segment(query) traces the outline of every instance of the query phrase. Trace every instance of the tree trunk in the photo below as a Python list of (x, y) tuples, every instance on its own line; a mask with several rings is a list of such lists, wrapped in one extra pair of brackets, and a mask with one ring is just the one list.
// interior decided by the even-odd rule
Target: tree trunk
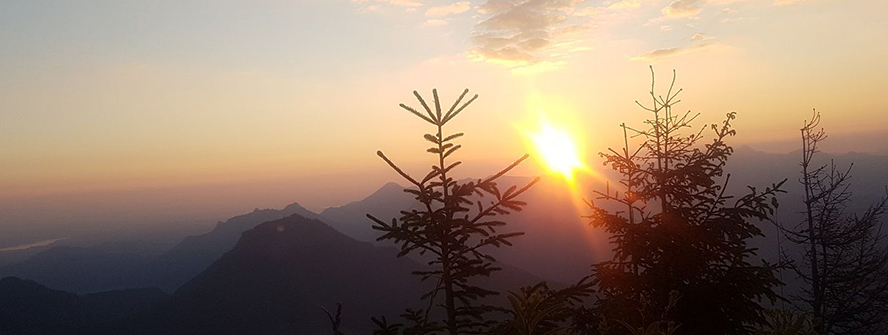
[(443, 278), (442, 278), (445, 294), (445, 304), (447, 315), (447, 329), (449, 335), (458, 335), (458, 330), (456, 320), (456, 310), (453, 291), (453, 285), (449, 261), (443, 264)]
[[(812, 207), (814, 198), (812, 186), (812, 180), (810, 180), (809, 165), (813, 156), (815, 148), (808, 148), (808, 139), (810, 135), (802, 128), (803, 151), (802, 172), (805, 195), (806, 217), (808, 231), (809, 249), (811, 260), (812, 302), (812, 308), (815, 319), (822, 319), (822, 293), (817, 246), (818, 238), (816, 233)], [(815, 329), (819, 334), (821, 331), (819, 323), (815, 325)]]

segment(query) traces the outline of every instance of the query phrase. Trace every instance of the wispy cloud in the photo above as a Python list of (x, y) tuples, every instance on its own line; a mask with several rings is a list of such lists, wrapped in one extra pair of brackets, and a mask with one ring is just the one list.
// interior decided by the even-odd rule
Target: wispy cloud
[(351, 0), (352, 3), (364, 4), (368, 6), (363, 9), (371, 11), (376, 11), (380, 9), (380, 5), (387, 5), (407, 8), (409, 10), (414, 10), (417, 8), (422, 6), (422, 2), (418, 0)]
[(640, 0), (624, 0), (612, 4), (607, 7), (609, 9), (613, 9), (617, 10), (622, 9), (633, 9), (638, 8), (642, 5)]
[(582, 17), (589, 17), (598, 16), (607, 13), (607, 7), (587, 7), (576, 11), (572, 14), (575, 16)]
[(722, 23), (738, 23), (748, 21), (753, 21), (757, 20), (757, 17), (734, 17), (732, 18), (725, 18), (720, 21)]
[(683, 18), (696, 17), (703, 9), (705, 2), (702, 0), (676, 0), (662, 10), (663, 17), (668, 19)]
[[(649, 21), (648, 24), (670, 20), (681, 19), (699, 19), (701, 14), (705, 8), (713, 6), (726, 6), (734, 3), (748, 1), (746, 0), (673, 0), (669, 5), (663, 8), (660, 16)], [(721, 11), (731, 13), (737, 11), (726, 7)], [(797, 0), (788, 0), (791, 1), (799, 1)]]
[(430, 19), (426, 21), (423, 24), (424, 27), (437, 27), (444, 26), (448, 25), (448, 21), (441, 19)]
[(558, 68), (564, 62), (552, 58), (553, 53), (564, 57), (570, 51), (554, 52), (555, 48), (564, 45), (557, 42), (588, 28), (585, 23), (569, 22), (569, 17), (576, 12), (576, 8), (583, 0), (526, 0), (522, 1), (490, 0), (476, 9), (487, 17), (476, 25), (472, 40), (476, 46), (470, 53), (470, 57), (476, 60), (500, 64), (515, 68), (520, 67), (534, 67), (542, 69)]
[(700, 51), (707, 50), (724, 48), (728, 46), (721, 43), (713, 42), (708, 42), (704, 43), (689, 46), (657, 49), (632, 58), (632, 60), (639, 61), (654, 61)]
[(433, 17), (440, 17), (463, 13), (469, 11), (471, 8), (471, 3), (467, 1), (461, 1), (463, 2), (458, 2), (448, 5), (437, 6), (431, 7), (425, 11), (426, 16)]
[(807, 0), (774, 0), (774, 4), (775, 6), (779, 6), (788, 5), (805, 1)]
[(713, 37), (705, 35), (706, 34), (700, 33), (696, 33), (696, 34), (692, 36), (691, 41), (696, 42), (700, 42), (712, 39)]
[(604, 15), (613, 14), (616, 12), (624, 13), (641, 7), (641, 3), (640, 0), (623, 0), (609, 5), (605, 7), (603, 6), (594, 6), (588, 7), (578, 10), (573, 13), (574, 16), (583, 17), (600, 17)]

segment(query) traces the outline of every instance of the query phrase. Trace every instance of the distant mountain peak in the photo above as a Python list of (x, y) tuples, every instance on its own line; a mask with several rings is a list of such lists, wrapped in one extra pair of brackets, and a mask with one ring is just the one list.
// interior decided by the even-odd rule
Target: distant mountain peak
[(378, 237), (377, 232), (371, 229), (372, 223), (365, 215), (370, 214), (387, 220), (398, 215), (401, 209), (408, 207), (416, 202), (412, 194), (404, 192), (405, 187), (394, 182), (388, 182), (371, 194), (361, 200), (351, 202), (342, 206), (325, 208), (320, 214), (321, 219), (337, 230), (355, 239), (368, 242), (373, 241)]
[(406, 188), (401, 185), (394, 182), (388, 182), (381, 187), (376, 191), (366, 198), (370, 198), (377, 195), (388, 194), (395, 192), (402, 192)]
[(213, 231), (204, 234), (191, 236), (186, 238), (176, 246), (158, 258), (153, 264), (162, 270), (155, 271), (160, 275), (154, 279), (155, 285), (167, 290), (171, 290), (176, 288), (198, 273), (235, 245), (243, 232), (250, 230), (264, 222), (276, 220), (294, 215), (314, 219), (321, 218), (318, 214), (306, 209), (297, 203), (293, 203), (280, 210), (274, 209), (256, 209), (250, 213), (236, 216), (217, 224)]
[(391, 188), (393, 187), (402, 188), (404, 187), (395, 182), (391, 182), (391, 181), (383, 185), (382, 188)]
[(337, 231), (323, 222), (313, 218), (309, 218), (298, 214), (293, 214), (278, 220), (270, 221), (260, 224), (253, 228), (244, 232), (238, 244), (247, 243), (254, 243), (255, 248), (270, 242), (276, 241), (282, 245), (286, 245), (298, 239), (310, 238), (305, 243), (311, 242), (311, 244), (323, 243), (329, 238), (339, 239), (337, 238), (351, 239)]
[(172, 304), (160, 310), (159, 318), (149, 323), (173, 327), (159, 333), (282, 333), (284, 329), (313, 334), (327, 329), (324, 315), (318, 307), (345, 301), (350, 318), (344, 321), (343, 328), (350, 333), (369, 333), (367, 320), (374, 315), (395, 313), (422, 294), (424, 286), (409, 274), (421, 266), (408, 259), (395, 257), (396, 251), (374, 247), (369, 243), (357, 241), (335, 230), (321, 221), (297, 215), (263, 223), (243, 233), (237, 245), (174, 293)]
[(318, 218), (318, 213), (312, 212), (314, 211), (309, 210), (302, 206), (297, 202), (293, 202), (285, 207), (282, 211), (287, 216), (294, 214), (299, 214), (302, 216), (310, 218)]

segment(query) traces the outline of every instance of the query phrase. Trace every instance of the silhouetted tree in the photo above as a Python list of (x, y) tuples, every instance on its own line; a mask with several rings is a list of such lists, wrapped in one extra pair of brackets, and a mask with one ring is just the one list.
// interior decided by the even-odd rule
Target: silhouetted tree
[(818, 166), (814, 165), (814, 158), (818, 152), (818, 146), (827, 136), (823, 129), (819, 128), (820, 114), (815, 111), (810, 121), (806, 121), (801, 130), (802, 146), (801, 175), (800, 182), (804, 189), (805, 220), (793, 229), (785, 229), (789, 241), (805, 247), (801, 262), (794, 264), (793, 268), (806, 285), (799, 299), (807, 305), (815, 320), (815, 330), (822, 334), (869, 334), (878, 331), (885, 332), (888, 319), (888, 254), (882, 230), (882, 217), (888, 209), (888, 196), (872, 205), (862, 214), (848, 213), (847, 206), (852, 195), (849, 191), (852, 165), (845, 169), (839, 169), (834, 162)]
[[(625, 211), (609, 211), (589, 201), (591, 224), (610, 233), (615, 253), (612, 260), (594, 265), (594, 272), (599, 282), (599, 300), (596, 307), (604, 318), (639, 325), (637, 301), (643, 298), (652, 308), (651, 315), (669, 305), (671, 291), (679, 291), (682, 297), (675, 306), (671, 319), (682, 326), (676, 332), (686, 334), (750, 334), (764, 321), (762, 299), (777, 300), (773, 287), (781, 284), (774, 274), (774, 265), (753, 260), (757, 250), (746, 245), (749, 239), (763, 234), (751, 220), (767, 220), (777, 206), (776, 196), (785, 180), (760, 191), (750, 186), (748, 194), (735, 198), (725, 194), (731, 175), (725, 175), (723, 168), (733, 151), (724, 141), (735, 134), (730, 122), (736, 118), (732, 111), (722, 123), (709, 125), (689, 134), (683, 133), (699, 114), (673, 112), (680, 90), (674, 91), (675, 75), (665, 97), (655, 93), (652, 67), (651, 106), (638, 105), (653, 115), (645, 122), (646, 128), (636, 129), (623, 125), (625, 147), (620, 153), (612, 149), (601, 155), (609, 166), (621, 175), (620, 184), (626, 189), (621, 193), (608, 190), (595, 192), (598, 199), (625, 207)], [(629, 149), (628, 132), (642, 140), (637, 149)], [(711, 142), (701, 145), (705, 129), (711, 129), (715, 135)]]
[[(536, 179), (520, 188), (513, 186), (501, 192), (497, 185), (497, 179), (512, 169), (528, 157), (524, 156), (493, 176), (475, 181), (456, 182), (451, 173), (461, 162), (448, 162), (448, 158), (462, 146), (453, 143), (464, 133), (446, 134), (443, 127), (476, 99), (477, 95), (460, 105), (468, 90), (464, 91), (447, 112), (442, 111), (437, 92), (433, 90), (434, 112), (418, 92), (413, 92), (426, 113), (402, 104), (400, 106), (434, 127), (435, 133), (423, 135), (433, 145), (427, 151), (436, 156), (436, 160), (430, 172), (420, 179), (413, 178), (401, 169), (380, 151), (376, 153), (412, 186), (404, 191), (411, 193), (421, 205), (421, 209), (405, 209), (399, 218), (386, 222), (367, 214), (376, 223), (373, 228), (383, 233), (377, 240), (391, 240), (400, 246), (399, 256), (415, 253), (431, 257), (429, 270), (413, 272), (424, 280), (432, 278), (437, 282), (433, 290), (421, 297), (430, 301), (420, 324), (432, 325), (427, 316), (438, 294), (443, 293), (444, 303), (440, 305), (447, 314), (442, 327), (451, 335), (469, 332), (481, 332), (495, 322), (485, 319), (484, 314), (495, 309), (477, 300), (497, 293), (477, 286), (471, 282), (472, 277), (487, 276), (500, 269), (494, 265), (495, 259), (485, 252), (487, 248), (511, 244), (510, 239), (523, 234), (519, 232), (497, 233), (496, 229), (507, 224), (494, 216), (521, 210), (525, 203), (515, 199), (536, 183)], [(479, 198), (487, 194), (494, 198), (485, 205)]]

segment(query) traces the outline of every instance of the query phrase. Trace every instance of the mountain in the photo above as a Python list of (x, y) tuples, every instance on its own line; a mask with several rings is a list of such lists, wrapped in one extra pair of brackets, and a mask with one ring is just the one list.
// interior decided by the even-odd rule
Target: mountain
[(394, 250), (381, 249), (352, 239), (319, 221), (297, 216), (264, 223), (245, 233), (235, 247), (203, 272), (177, 290), (169, 307), (165, 307), (166, 317), (173, 320), (170, 324), (183, 328), (173, 329), (176, 333), (197, 329), (199, 333), (281, 333), (288, 329), (305, 333), (322, 333), (328, 328), (324, 313), (318, 306), (332, 306), (339, 301), (344, 304), (345, 326), (355, 332), (369, 322), (370, 315), (397, 315), (403, 306), (411, 306), (413, 301), (423, 293), (423, 287), (408, 274), (419, 266), (407, 259), (396, 258)]
[(72, 240), (65, 241), (66, 245), (35, 248), (36, 250), (9, 251), (2, 254), (4, 266), (0, 267), (0, 275), (27, 278), (62, 290), (80, 293), (87, 293), (137, 287), (159, 287), (170, 293), (203, 270), (235, 245), (242, 233), (264, 222), (282, 218), (294, 214), (316, 218), (320, 216), (294, 203), (281, 210), (269, 209), (256, 209), (250, 213), (234, 217), (226, 221), (217, 223), (213, 230), (204, 234), (185, 237), (172, 247), (162, 251), (156, 251), (159, 243), (148, 238), (144, 241), (120, 240), (109, 240), (96, 245)]
[[(781, 199), (791, 200), (780, 203), (797, 205), (801, 208), (800, 200), (803, 194), (802, 187), (798, 180), (801, 176), (801, 169), (800, 164), (801, 154), (799, 150), (787, 153), (768, 153), (757, 151), (749, 147), (743, 146), (737, 148), (727, 164), (726, 171), (732, 174), (732, 183), (737, 186), (758, 185), (788, 179), (785, 187), (787, 192)], [(848, 190), (854, 193), (851, 202), (852, 210), (861, 210), (877, 199), (886, 195), (886, 186), (888, 186), (888, 155), (877, 155), (852, 152), (838, 155), (822, 152), (817, 154), (812, 164), (816, 167), (833, 162), (843, 171), (852, 166), (850, 182), (853, 186)]]
[(137, 229), (127, 228), (116, 231), (110, 228), (102, 234), (86, 233), (67, 238), (42, 241), (0, 251), (0, 277), (13, 276), (37, 281), (57, 289), (79, 293), (86, 293), (106, 291), (127, 288), (152, 286), (150, 278), (154, 272), (149, 267), (151, 260), (160, 254), (168, 251), (194, 228), (179, 229), (163, 226), (153, 230), (149, 227)]
[(82, 295), (51, 289), (35, 282), (14, 277), (7, 277), (0, 280), (0, 318), (0, 334), (82, 334), (115, 333), (113, 325), (151, 309), (158, 303), (168, 298), (159, 289), (134, 289)]
[(250, 213), (234, 217), (224, 222), (219, 222), (213, 230), (205, 234), (186, 237), (177, 245), (165, 253), (158, 256), (148, 265), (151, 277), (149, 281), (152, 285), (171, 292), (206, 268), (235, 245), (243, 232), (251, 229), (264, 222), (280, 219), (295, 214), (311, 218), (318, 218), (319, 216), (296, 203), (294, 203), (281, 210), (269, 209), (256, 209)]
[(21, 333), (39, 334), (44, 333), (61, 333), (75, 329), (86, 327), (92, 322), (85, 303), (81, 297), (75, 294), (51, 289), (32, 281), (11, 277), (7, 277), (0, 280), (0, 306), (0, 333), (6, 334)]
[[(162, 333), (252, 333), (256, 334), (291, 333), (319, 334), (329, 332), (329, 324), (320, 306), (331, 308), (338, 302), (343, 304), (343, 330), (347, 333), (368, 334), (371, 326), (370, 317), (386, 315), (390, 318), (398, 316), (406, 307), (420, 308), (424, 305), (417, 300), (429, 287), (430, 283), (422, 283), (410, 273), (423, 267), (408, 258), (395, 257), (397, 251), (391, 248), (382, 248), (347, 237), (319, 220), (294, 215), (285, 218), (264, 223), (244, 233), (233, 249), (176, 291), (171, 300), (141, 322), (139, 328), (156, 325), (155, 330)], [(516, 284), (505, 281), (535, 282), (538, 278), (516, 271), (506, 270), (484, 283), (501, 288), (507, 286), (517, 288)]]
[(371, 229), (372, 221), (365, 216), (369, 213), (379, 218), (391, 218), (400, 216), (400, 211), (417, 202), (411, 194), (404, 192), (404, 187), (392, 182), (389, 182), (367, 197), (359, 201), (349, 203), (343, 206), (327, 208), (320, 213), (321, 217), (339, 231), (353, 238), (363, 241), (374, 241), (378, 236), (378, 232)]
[[(158, 289), (132, 289), (82, 295), (51, 289), (32, 281), (9, 277), (0, 282), (0, 333), (146, 334), (237, 333), (265, 334), (288, 333), (324, 333), (328, 331), (328, 321), (320, 306), (334, 308), (337, 302), (343, 303), (343, 331), (354, 334), (370, 333), (370, 317), (385, 315), (394, 320), (406, 307), (421, 308), (427, 304), (418, 299), (431, 288), (432, 282), (421, 282), (410, 273), (425, 266), (405, 257), (396, 257), (397, 250), (352, 239), (321, 221), (295, 214), (284, 218), (266, 222), (244, 232), (233, 248), (168, 297)], [(504, 266), (503, 270), (478, 281), (480, 285), (504, 291), (539, 282), (539, 278), (510, 266)], [(497, 295), (490, 302), (504, 304), (506, 299)]]
[(39, 253), (19, 263), (8, 266), (0, 270), (3, 276), (12, 276), (30, 279), (61, 290), (85, 293), (144, 286), (145, 270), (150, 259), (142, 255), (120, 250), (97, 247), (84, 247), (58, 246)]

